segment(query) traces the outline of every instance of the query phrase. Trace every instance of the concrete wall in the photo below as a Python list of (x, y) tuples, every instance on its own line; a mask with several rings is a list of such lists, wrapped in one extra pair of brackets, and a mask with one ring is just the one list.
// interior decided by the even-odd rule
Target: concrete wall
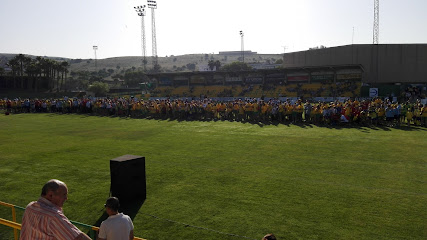
[(301, 67), (326, 66), (352, 64), (361, 64), (364, 69), (363, 81), (369, 83), (427, 83), (427, 44), (385, 44), (375, 45), (368, 44), (364, 45), (351, 45), (289, 53), (284, 54), (284, 67)]

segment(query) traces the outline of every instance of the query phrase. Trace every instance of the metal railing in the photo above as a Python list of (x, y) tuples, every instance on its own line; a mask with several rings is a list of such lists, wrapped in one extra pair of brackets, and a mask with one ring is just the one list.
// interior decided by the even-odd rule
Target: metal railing
[[(16, 209), (25, 210), (25, 208), (8, 203), (0, 201), (0, 205), (7, 207), (10, 207), (12, 211), (12, 221), (6, 219), (0, 218), (0, 224), (3, 225), (13, 228), (14, 234), (14, 240), (18, 240), (19, 238), (18, 230), (21, 230), (21, 224), (16, 221)], [(97, 234), (95, 234), (99, 231), (99, 227), (93, 226), (78, 222), (69, 220), (71, 221), (70, 222), (77, 226), (88, 228), (90, 229), (89, 232), (89, 237), (95, 240)], [(145, 240), (145, 239), (137, 237), (134, 237), (134, 240)]]

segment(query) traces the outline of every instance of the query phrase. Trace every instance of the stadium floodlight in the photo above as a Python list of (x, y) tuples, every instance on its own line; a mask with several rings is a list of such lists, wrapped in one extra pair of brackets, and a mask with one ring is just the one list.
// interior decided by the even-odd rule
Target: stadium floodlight
[(152, 0), (147, 0), (148, 9), (149, 8), (151, 8), (152, 22), (152, 47), (153, 65), (153, 70), (156, 71), (157, 71), (158, 65), (157, 46), (156, 39), (156, 31), (155, 18), (155, 14), (154, 10), (157, 9), (157, 5), (156, 1)]
[(244, 34), (242, 30), (240, 31), (241, 41), (241, 48), (242, 62), (244, 62)]
[(156, 9), (157, 8), (157, 4), (156, 1), (152, 0), (147, 0), (147, 4), (149, 8)]
[(139, 16), (141, 17), (141, 36), (142, 54), (142, 60), (144, 68), (145, 71), (147, 62), (146, 57), (146, 46), (145, 27), (145, 22), (144, 18), (146, 14), (145, 9), (146, 6), (144, 5), (140, 5), (142, 6), (138, 6), (134, 7), (134, 8), (138, 15)]

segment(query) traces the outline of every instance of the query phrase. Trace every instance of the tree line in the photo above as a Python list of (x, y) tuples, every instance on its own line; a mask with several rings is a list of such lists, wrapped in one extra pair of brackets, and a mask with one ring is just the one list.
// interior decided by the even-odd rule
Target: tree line
[[(27, 56), (23, 54), (19, 54), (7, 61), (6, 66), (11, 70), (7, 75), (5, 69), (0, 67), (0, 87), (4, 88), (32, 90), (34, 91), (47, 90), (54, 92), (77, 90), (89, 90), (94, 84), (94, 88), (102, 86), (103, 92), (108, 91), (110, 87), (140, 87), (140, 83), (151, 83), (146, 74), (156, 72), (163, 72), (160, 66), (155, 69), (146, 70), (141, 68), (132, 67), (127, 69), (117, 66), (117, 69), (101, 69), (97, 71), (92, 71), (82, 70), (69, 72), (68, 68), (73, 61), (57, 61), (53, 59), (38, 56), (34, 57)], [(208, 66), (211, 70), (216, 69), (216, 71), (227, 71), (232, 72), (252, 69), (247, 63), (239, 62), (234, 62), (224, 65), (218, 60), (212, 59), (208, 61)], [(196, 64), (190, 63), (182, 67), (195, 72)], [(111, 77), (113, 81), (109, 82), (104, 81), (106, 77)], [(179, 69), (174, 70), (179, 72)]]
[[(40, 88), (59, 91), (67, 90), (64, 89), (68, 71), (69, 63), (66, 61), (58, 61), (38, 56), (34, 58), (21, 54), (16, 55), (6, 63), (6, 66), (10, 68), (12, 81), (9, 85), (7, 82), (5, 87), (17, 89), (31, 89), (37, 92)], [(0, 76), (2, 76), (6, 73), (5, 69), (0, 68)]]

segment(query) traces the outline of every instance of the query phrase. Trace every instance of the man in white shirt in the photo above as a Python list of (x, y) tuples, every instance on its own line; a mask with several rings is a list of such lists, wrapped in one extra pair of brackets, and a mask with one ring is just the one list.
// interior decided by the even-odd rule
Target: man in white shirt
[(105, 207), (106, 213), (110, 216), (106, 220), (101, 223), (99, 231), (98, 240), (133, 240), (134, 236), (133, 231), (134, 226), (130, 217), (118, 212), (120, 206), (118, 198), (114, 197), (109, 197), (106, 202)]

